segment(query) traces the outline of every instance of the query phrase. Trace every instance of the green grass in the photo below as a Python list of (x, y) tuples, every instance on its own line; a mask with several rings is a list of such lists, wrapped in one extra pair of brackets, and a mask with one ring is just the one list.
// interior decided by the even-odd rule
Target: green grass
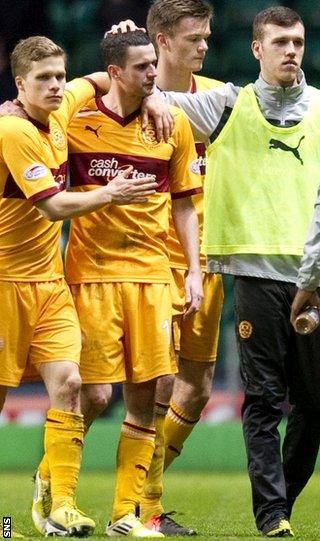
[[(209, 539), (229, 541), (239, 539), (244, 541), (257, 537), (261, 539), (255, 528), (251, 511), (251, 503), (249, 483), (246, 474), (222, 473), (172, 473), (168, 472), (165, 477), (165, 494), (163, 502), (167, 511), (175, 509), (179, 512), (176, 518), (183, 524), (197, 528), (199, 541)], [(32, 473), (0, 473), (0, 520), (3, 515), (12, 517), (13, 529), (23, 532), (29, 538), (37, 538), (31, 521), (30, 510), (33, 488)], [(91, 541), (103, 537), (105, 524), (109, 518), (112, 500), (114, 476), (107, 472), (82, 473), (78, 489), (78, 505), (97, 521), (96, 532)], [(297, 539), (318, 541), (320, 537), (318, 520), (320, 475), (316, 473), (297, 503), (293, 512), (292, 523)]]

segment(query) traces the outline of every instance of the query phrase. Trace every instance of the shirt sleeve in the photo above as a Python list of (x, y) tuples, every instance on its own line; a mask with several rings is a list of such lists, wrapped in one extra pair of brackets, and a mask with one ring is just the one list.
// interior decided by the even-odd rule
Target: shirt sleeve
[(319, 190), (314, 212), (304, 249), (304, 253), (302, 258), (297, 281), (297, 287), (312, 291), (319, 287), (320, 281), (320, 190)]
[(189, 122), (183, 112), (173, 108), (173, 112), (175, 119), (175, 127), (172, 137), (174, 149), (170, 162), (170, 168), (169, 172), (170, 178), (170, 187), (171, 197), (175, 199), (192, 195), (202, 192), (202, 179), (196, 153), (194, 140)]
[(2, 124), (0, 129), (1, 137), (1, 154), (5, 165), (8, 170), (8, 176), (11, 175), (27, 199), (30, 199), (34, 202), (43, 199), (60, 191), (49, 168), (46, 164), (45, 159), (45, 155), (44, 144), (37, 130), (29, 121), (12, 117), (7, 117), (5, 126)]
[(87, 102), (91, 100), (95, 96), (96, 92), (96, 87), (95, 83), (88, 78), (79, 78), (68, 82), (66, 86), (62, 103), (59, 109), (59, 114), (63, 116), (67, 125), (68, 125), (77, 112), (85, 106)]
[(186, 114), (190, 122), (195, 140), (204, 142), (208, 140), (217, 127), (222, 117), (226, 106), (233, 107), (240, 88), (234, 86), (231, 82), (219, 87), (208, 90), (194, 93), (166, 92), (162, 93), (166, 101), (171, 104), (180, 107)]

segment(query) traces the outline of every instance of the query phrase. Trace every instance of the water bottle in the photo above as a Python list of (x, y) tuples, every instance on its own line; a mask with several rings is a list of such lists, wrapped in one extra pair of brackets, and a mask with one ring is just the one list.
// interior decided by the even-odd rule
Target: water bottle
[(296, 317), (294, 325), (295, 331), (299, 334), (304, 335), (312, 333), (320, 324), (320, 315), (318, 307), (314, 306), (309, 306), (302, 312)]

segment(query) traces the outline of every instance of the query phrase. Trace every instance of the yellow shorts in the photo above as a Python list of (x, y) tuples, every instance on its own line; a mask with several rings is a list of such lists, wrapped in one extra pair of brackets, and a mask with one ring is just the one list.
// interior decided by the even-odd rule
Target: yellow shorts
[(83, 338), (83, 344), (81, 356), (80, 371), (83, 383), (105, 383), (124, 382), (141, 383), (163, 375), (177, 372), (174, 352), (171, 337), (171, 297), (169, 284), (158, 284), (128, 283), (92, 283), (72, 285), (71, 289), (78, 314)]
[(80, 359), (81, 339), (79, 324), (73, 301), (68, 287), (65, 281), (62, 279), (48, 282), (0, 282), (0, 308), (1, 312), (0, 323), (0, 385), (15, 387), (19, 385), (21, 379), (34, 379), (37, 373), (36, 366), (42, 363), (67, 360), (79, 364)]
[(173, 278), (172, 290), (173, 310), (173, 329), (174, 345), (176, 352), (179, 352), (181, 357), (188, 360), (204, 362), (215, 361), (217, 356), (220, 320), (223, 300), (223, 286), (221, 276), (217, 274), (209, 273), (203, 273), (203, 280), (204, 298), (200, 310), (193, 316), (183, 319), (181, 314), (183, 313), (185, 300), (184, 293), (184, 278), (187, 271), (180, 269), (171, 269)]

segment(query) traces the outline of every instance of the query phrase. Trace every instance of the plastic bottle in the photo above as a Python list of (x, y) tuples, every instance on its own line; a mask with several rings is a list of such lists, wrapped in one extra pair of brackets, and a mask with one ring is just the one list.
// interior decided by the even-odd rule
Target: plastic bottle
[(299, 334), (304, 335), (312, 333), (320, 324), (320, 315), (318, 307), (314, 306), (309, 306), (302, 312), (298, 315), (295, 321), (294, 325), (295, 331)]

